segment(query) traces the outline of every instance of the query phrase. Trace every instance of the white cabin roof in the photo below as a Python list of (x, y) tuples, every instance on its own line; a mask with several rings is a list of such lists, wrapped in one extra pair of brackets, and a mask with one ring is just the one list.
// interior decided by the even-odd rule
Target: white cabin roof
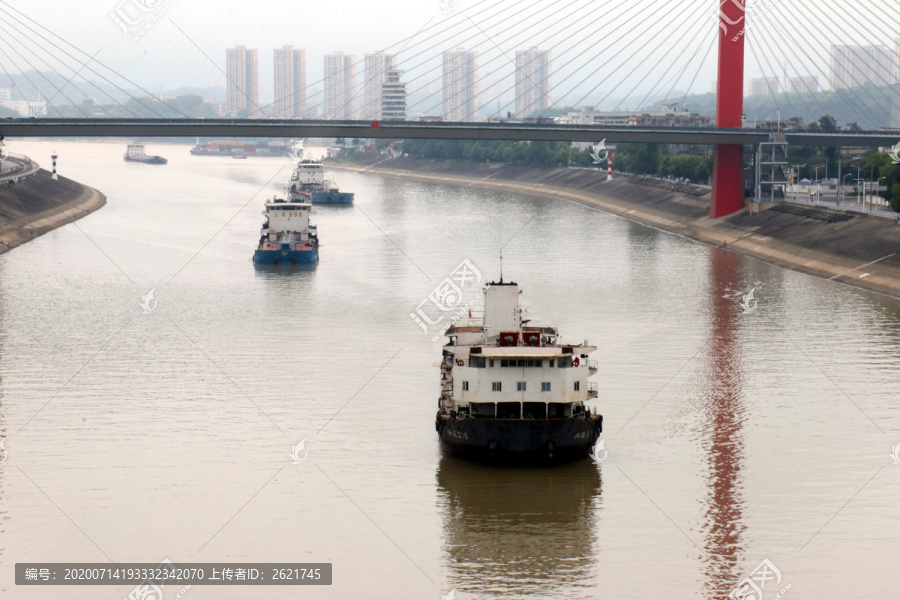
[[(572, 347), (572, 352), (563, 352), (564, 347), (548, 347), (511, 346), (507, 347), (481, 347), (481, 356), (490, 357), (540, 358), (570, 356), (577, 356), (581, 354), (587, 354), (596, 350), (596, 347), (590, 346), (580, 346)], [(470, 354), (470, 356), (479, 356), (476, 354)]]
[(311, 208), (312, 204), (310, 202), (280, 201), (276, 202), (272, 200), (268, 200), (265, 204), (266, 207), (285, 207), (285, 209), (294, 209), (300, 207), (304, 207)]

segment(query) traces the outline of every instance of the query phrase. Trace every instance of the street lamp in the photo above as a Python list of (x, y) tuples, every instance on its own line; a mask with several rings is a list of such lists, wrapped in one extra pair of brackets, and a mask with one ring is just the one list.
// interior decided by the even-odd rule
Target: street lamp
[[(795, 202), (797, 198), (797, 182), (800, 178), (801, 173), (801, 169), (807, 167), (806, 163), (801, 165), (796, 165), (795, 167), (791, 167), (792, 179), (792, 197)], [(796, 168), (797, 172), (796, 176), (793, 175), (794, 168)]]
[(862, 204), (862, 195), (861, 197), (862, 191), (860, 186), (861, 180), (861, 167), (857, 166), (858, 175), (857, 184), (858, 199), (857, 200), (858, 204)]
[(824, 165), (819, 165), (814, 167), (815, 169), (816, 201), (820, 201), (820, 187), (818, 175), (818, 170)]
[(846, 178), (853, 175), (851, 174), (853, 173), (849, 173), (845, 175), (844, 174), (842, 181), (842, 191), (844, 202), (846, 199), (846, 189), (845, 191), (846, 183)]
[[(872, 197), (874, 197), (879, 190), (878, 191), (879, 184), (880, 186), (880, 181), (885, 179), (888, 177), (881, 177), (876, 181), (874, 183), (872, 192)], [(871, 213), (872, 207), (873, 199), (870, 199), (869, 213), (870, 211)]]

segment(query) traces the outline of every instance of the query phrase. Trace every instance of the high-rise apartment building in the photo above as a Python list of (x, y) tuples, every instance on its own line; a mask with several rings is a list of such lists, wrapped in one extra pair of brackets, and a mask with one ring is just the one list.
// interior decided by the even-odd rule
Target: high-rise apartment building
[(331, 54), (326, 54), (324, 58), (324, 111), (322, 117), (326, 119), (351, 120), (356, 118), (355, 102), (355, 83), (356, 75), (354, 59), (354, 55), (346, 55), (338, 51)]
[(226, 109), (229, 116), (238, 117), (250, 115), (259, 116), (255, 114), (259, 107), (259, 84), (258, 53), (257, 49), (248, 49), (244, 46), (238, 46), (226, 50), (226, 72), (227, 76)]
[(788, 81), (788, 93), (815, 93), (819, 91), (819, 87), (818, 78), (815, 76), (801, 76), (797, 77), (791, 78)]
[(393, 68), (385, 72), (385, 80), (382, 86), (382, 92), (380, 102), (380, 114), (379, 118), (385, 120), (406, 120), (406, 108), (407, 102), (406, 83), (401, 81), (402, 71)]
[(396, 69), (395, 55), (378, 52), (371, 54), (366, 54), (364, 59), (365, 93), (365, 101), (361, 116), (365, 120), (378, 120), (382, 118), (381, 110), (382, 94), (387, 72)]
[(831, 46), (831, 84), (836, 89), (843, 89), (863, 86), (868, 83), (880, 86), (888, 85), (894, 82), (896, 77), (894, 66), (896, 59), (886, 46)]
[(894, 56), (895, 68), (895, 83), (900, 85), (900, 38), (895, 40), (895, 52)]
[(295, 118), (304, 118), (306, 111), (306, 59), (305, 50), (295, 49), (291, 46), (287, 45), (282, 48), (274, 50), (274, 116), (278, 118), (290, 119)]
[(763, 78), (759, 78), (751, 79), (750, 84), (750, 96), (774, 94), (779, 93), (780, 84), (778, 78), (774, 77), (765, 77)]
[(516, 52), (516, 118), (524, 118), (537, 111), (542, 111), (550, 107), (551, 72), (549, 51), (544, 51), (533, 48), (528, 50)]
[(477, 76), (476, 53), (462, 49), (457, 49), (443, 53), (443, 121), (472, 121), (477, 119)]

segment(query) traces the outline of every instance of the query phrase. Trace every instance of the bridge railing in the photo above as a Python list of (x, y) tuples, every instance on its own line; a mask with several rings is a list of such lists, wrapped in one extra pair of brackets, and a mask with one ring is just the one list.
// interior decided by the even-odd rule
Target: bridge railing
[(798, 197), (785, 200), (787, 202), (797, 204), (802, 204), (812, 206), (816, 206), (849, 212), (868, 215), (892, 220), (896, 220), (900, 214), (890, 209), (868, 208), (864, 205), (844, 202), (840, 203)]
[(8, 152), (0, 161), (0, 178), (5, 180), (30, 171), (34, 170), (35, 164), (30, 157), (19, 153)]

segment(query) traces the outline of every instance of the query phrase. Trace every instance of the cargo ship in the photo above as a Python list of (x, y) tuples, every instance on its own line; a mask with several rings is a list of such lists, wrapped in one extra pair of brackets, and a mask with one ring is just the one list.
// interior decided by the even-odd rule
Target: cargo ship
[(540, 465), (576, 460), (588, 456), (602, 431), (602, 415), (593, 413), (585, 402), (598, 396), (597, 386), (588, 379), (598, 371), (597, 363), (587, 358), (596, 348), (585, 343), (577, 345), (561, 343), (557, 328), (529, 326), (519, 302), (519, 286), (515, 283), (505, 283), (490, 283), (484, 293), (484, 315), (481, 323), (469, 324), (456, 323), (445, 332), (449, 340), (444, 347), (441, 368), (441, 390), (435, 424), (442, 450), (449, 455), (483, 462)]
[(275, 265), (287, 265), (316, 263), (318, 259), (318, 248), (317, 227), (310, 223), (311, 203), (291, 199), (289, 200), (274, 197), (266, 202), (263, 213), (265, 220), (260, 233), (259, 245), (252, 258), (255, 263)]
[(227, 140), (202, 142), (198, 140), (194, 148), (190, 151), (192, 155), (205, 156), (229, 156), (252, 157), (283, 157), (288, 156), (292, 146), (292, 142), (272, 140)]
[(352, 204), (354, 200), (354, 194), (340, 191), (334, 182), (325, 175), (324, 167), (320, 161), (306, 159), (299, 161), (291, 177), (289, 185), (289, 192), (292, 198), (309, 202), (313, 204)]
[(156, 155), (147, 155), (145, 151), (145, 146), (140, 144), (128, 144), (123, 160), (130, 162), (140, 162), (150, 164), (167, 164), (167, 159)]

